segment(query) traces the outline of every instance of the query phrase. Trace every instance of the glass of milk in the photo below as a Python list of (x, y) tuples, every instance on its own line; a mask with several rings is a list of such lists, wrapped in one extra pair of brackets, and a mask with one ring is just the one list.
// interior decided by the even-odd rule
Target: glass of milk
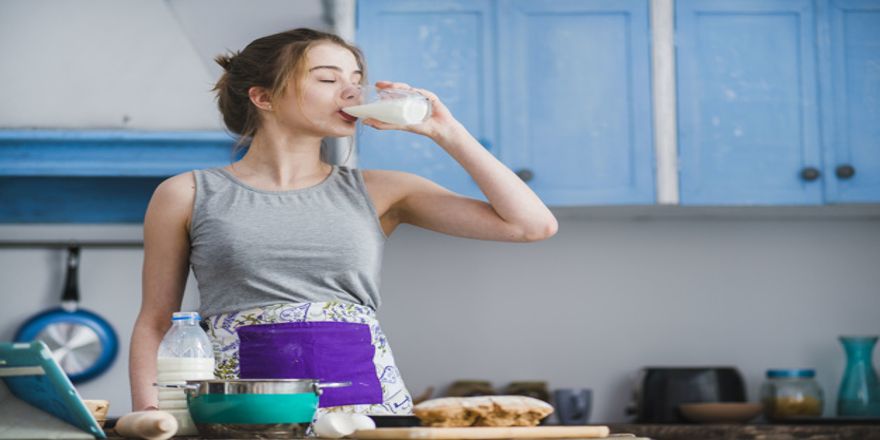
[(344, 113), (360, 118), (373, 118), (390, 124), (407, 125), (421, 123), (430, 117), (432, 110), (432, 106), (428, 98), (414, 91), (388, 88), (367, 88), (362, 100), (363, 104), (341, 108)]

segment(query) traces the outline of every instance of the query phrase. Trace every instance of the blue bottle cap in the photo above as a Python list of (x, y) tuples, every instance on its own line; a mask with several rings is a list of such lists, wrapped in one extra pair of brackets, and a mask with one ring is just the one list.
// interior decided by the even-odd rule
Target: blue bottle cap
[(813, 378), (815, 375), (815, 369), (771, 369), (766, 372), (766, 378)]
[(175, 312), (172, 316), (172, 321), (187, 320), (194, 320), (198, 321), (201, 319), (198, 312)]

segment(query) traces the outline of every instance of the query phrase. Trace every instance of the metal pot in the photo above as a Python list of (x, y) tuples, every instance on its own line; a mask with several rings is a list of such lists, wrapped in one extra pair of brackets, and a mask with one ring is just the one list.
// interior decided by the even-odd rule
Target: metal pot
[(318, 407), (318, 401), (323, 389), (350, 386), (350, 382), (323, 383), (314, 379), (237, 379), (233, 380), (190, 380), (183, 384), (156, 384), (160, 387), (186, 390), (189, 412), (200, 434), (205, 435), (238, 438), (302, 438)]

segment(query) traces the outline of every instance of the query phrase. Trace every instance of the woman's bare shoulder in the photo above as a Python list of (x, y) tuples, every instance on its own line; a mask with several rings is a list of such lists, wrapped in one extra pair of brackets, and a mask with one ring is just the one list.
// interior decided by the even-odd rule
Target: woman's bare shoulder
[(383, 193), (390, 194), (397, 199), (401, 199), (408, 194), (425, 190), (430, 190), (441, 187), (437, 184), (429, 179), (413, 173), (393, 170), (370, 170), (361, 170), (364, 180), (368, 187), (375, 187)]
[(401, 171), (372, 169), (362, 169), (361, 172), (370, 197), (380, 217), (386, 217), (386, 214), (392, 214), (387, 217), (394, 217), (399, 202), (408, 194), (410, 186), (409, 181), (414, 177), (419, 177), (411, 173)]
[(365, 183), (379, 187), (391, 189), (404, 189), (400, 186), (408, 187), (413, 182), (423, 178), (413, 173), (394, 170), (368, 169), (362, 169), (361, 172), (364, 178)]
[(396, 201), (403, 197), (407, 193), (408, 183), (414, 177), (419, 177), (414, 174), (406, 172), (393, 170), (367, 169), (362, 169), (361, 172), (371, 196)]
[(188, 171), (168, 178), (160, 183), (156, 189), (153, 197), (159, 197), (168, 202), (174, 203), (189, 202), (190, 206), (195, 196), (195, 179), (192, 171)]
[(365, 181), (381, 183), (400, 179), (403, 175), (410, 174), (406, 172), (393, 170), (373, 169), (360, 169)]
[(158, 185), (153, 194), (147, 212), (147, 220), (153, 214), (160, 215), (169, 220), (183, 221), (187, 225), (192, 213), (192, 208), (195, 197), (195, 179), (191, 171), (173, 176), (163, 181)]

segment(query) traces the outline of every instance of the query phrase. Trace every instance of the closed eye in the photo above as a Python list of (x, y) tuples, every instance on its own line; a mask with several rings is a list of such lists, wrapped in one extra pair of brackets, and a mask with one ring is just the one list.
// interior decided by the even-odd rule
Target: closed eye
[(327, 83), (334, 83), (337, 81), (333, 80), (320, 80), (320, 82)]

